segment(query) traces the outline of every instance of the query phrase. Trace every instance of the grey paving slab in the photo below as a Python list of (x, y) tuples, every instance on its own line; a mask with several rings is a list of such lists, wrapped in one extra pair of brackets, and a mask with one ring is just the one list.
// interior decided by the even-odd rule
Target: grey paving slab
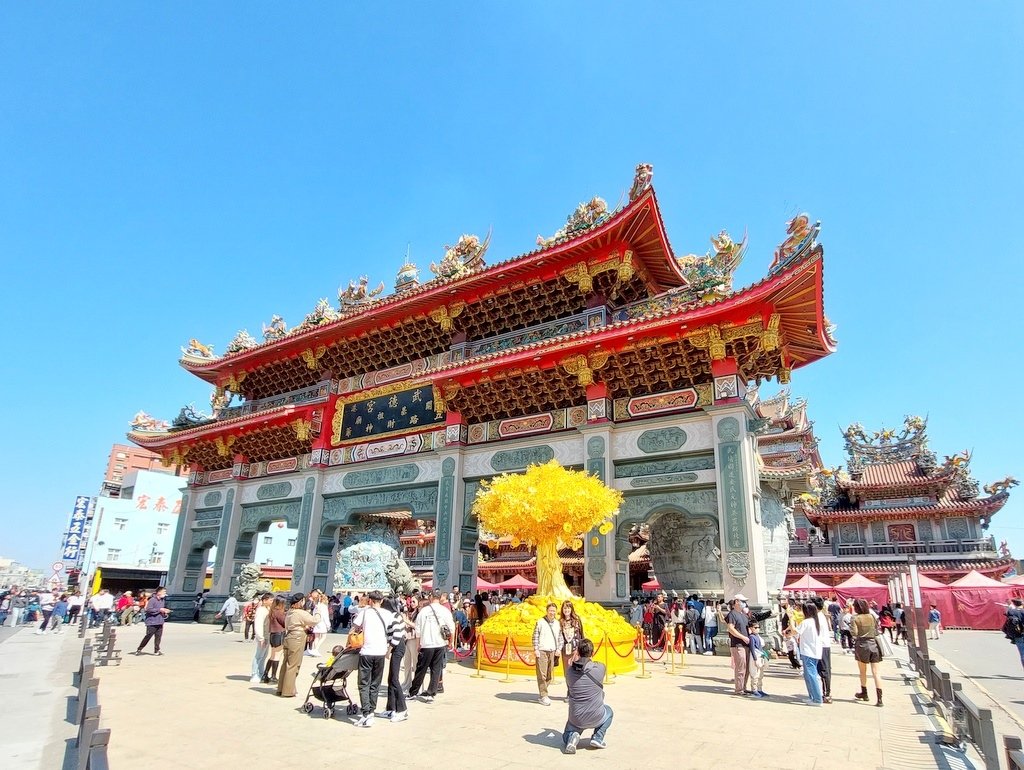
[[(583, 763), (612, 768), (652, 768), (713, 765), (734, 754), (737, 743), (749, 748), (758, 768), (783, 767), (788, 770), (907, 769), (945, 766), (931, 744), (934, 726), (914, 704), (911, 687), (894, 661), (883, 664), (887, 705), (882, 710), (853, 700), (858, 684), (855, 661), (837, 652), (834, 660), (833, 705), (813, 709), (800, 703), (805, 694), (802, 678), (783, 661), (771, 662), (764, 686), (774, 697), (762, 701), (731, 696), (731, 672), (727, 658), (690, 656), (680, 676), (669, 676), (665, 664), (652, 664), (650, 680), (623, 675), (606, 688), (608, 702), (616, 712), (607, 750), (589, 750), (585, 740), (575, 758), (560, 753), (560, 735), (565, 723), (564, 682), (555, 684), (553, 705), (546, 707), (536, 703), (534, 684), (527, 676), (503, 685), (498, 674), (474, 680), (469, 667), (448, 663), (445, 694), (432, 704), (410, 703), (410, 721), (393, 725), (380, 719), (372, 729), (358, 729), (340, 714), (331, 721), (301, 712), (302, 698), (279, 700), (268, 687), (250, 685), (246, 679), (253, 646), (201, 626), (170, 624), (164, 634), (164, 656), (129, 657), (123, 666), (100, 673), (104, 725), (113, 728), (110, 755), (114, 769), (158, 759), (140, 751), (138, 735), (157, 734), (168, 737), (167, 767), (184, 766), (196, 768), (266, 764), (266, 745), (260, 731), (294, 731), (309, 752), (308, 767), (337, 767), (341, 756), (394, 767), (454, 764), (472, 768), (567, 767)], [(308, 688), (314, 661), (306, 658), (298, 681)], [(142, 629), (127, 629), (122, 635), (125, 649), (131, 649)], [(396, 753), (396, 747), (414, 747), (414, 754)]]

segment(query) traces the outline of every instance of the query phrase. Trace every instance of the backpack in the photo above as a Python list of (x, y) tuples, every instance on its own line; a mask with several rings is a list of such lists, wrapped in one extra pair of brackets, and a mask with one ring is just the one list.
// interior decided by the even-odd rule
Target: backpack
[(1014, 641), (1024, 635), (1024, 626), (1019, 615), (1015, 614), (1013, 615), (1007, 614), (1006, 618), (1001, 628), (1001, 630), (1007, 639)]

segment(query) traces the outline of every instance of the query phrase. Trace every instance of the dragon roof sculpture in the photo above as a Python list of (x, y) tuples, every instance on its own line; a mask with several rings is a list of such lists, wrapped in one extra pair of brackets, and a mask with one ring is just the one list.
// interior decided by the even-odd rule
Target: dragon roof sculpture
[(576, 236), (603, 223), (611, 216), (607, 204), (604, 199), (596, 196), (589, 201), (581, 202), (567, 219), (566, 224), (549, 238), (538, 235), (536, 243), (539, 247), (546, 248)]
[(740, 243), (735, 242), (723, 229), (717, 236), (712, 236), (710, 240), (714, 251), (709, 251), (703, 256), (690, 254), (676, 259), (689, 285), (690, 290), (703, 299), (709, 299), (726, 296), (732, 292), (732, 283), (733, 273), (744, 257), (747, 245), (746, 233)]
[(776, 250), (768, 274), (773, 274), (783, 269), (792, 262), (805, 256), (815, 247), (817, 235), (820, 231), (820, 220), (812, 224), (808, 214), (802, 213), (787, 222), (787, 238)]
[(469, 234), (462, 234), (454, 245), (445, 245), (445, 253), (440, 263), (431, 262), (430, 269), (435, 276), (442, 278), (456, 278), (484, 265), (484, 256), (489, 247), (491, 236), (491, 230), (482, 242), (477, 235)]
[[(385, 288), (384, 281), (380, 282), (378, 286), (372, 290), (368, 289), (368, 277), (364, 275), (359, 278), (357, 283), (350, 280), (347, 288), (338, 288), (338, 299), (342, 312), (348, 311), (371, 302), (382, 294)], [(333, 317), (326, 320), (334, 320)]]

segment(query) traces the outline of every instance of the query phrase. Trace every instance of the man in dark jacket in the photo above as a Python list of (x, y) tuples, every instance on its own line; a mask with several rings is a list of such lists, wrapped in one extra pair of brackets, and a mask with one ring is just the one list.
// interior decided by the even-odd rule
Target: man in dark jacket
[(146, 633), (134, 654), (138, 656), (142, 654), (150, 639), (154, 638), (154, 654), (159, 656), (163, 654), (160, 650), (161, 638), (166, 616), (170, 614), (170, 609), (165, 608), (166, 589), (161, 586), (155, 591), (146, 604), (144, 611), (145, 619)]
[(594, 646), (591, 640), (583, 638), (578, 645), (578, 658), (565, 672), (568, 694), (569, 711), (568, 718), (563, 734), (563, 753), (575, 754), (583, 730), (592, 728), (594, 732), (590, 740), (590, 748), (602, 749), (606, 747), (604, 738), (613, 718), (612, 709), (604, 704), (603, 680), (606, 672), (605, 665), (592, 660)]

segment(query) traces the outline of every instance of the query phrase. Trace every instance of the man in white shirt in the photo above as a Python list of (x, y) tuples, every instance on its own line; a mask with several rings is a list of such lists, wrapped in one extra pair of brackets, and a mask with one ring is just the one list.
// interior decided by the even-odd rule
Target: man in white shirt
[(416, 632), (420, 642), (416, 670), (409, 692), (410, 697), (415, 697), (419, 691), (426, 673), (430, 671), (429, 683), (421, 698), (424, 702), (432, 702), (438, 691), (448, 641), (455, 633), (455, 624), (451, 611), (440, 603), (441, 595), (440, 590), (435, 590), (428, 605), (421, 607), (416, 616)]
[(253, 625), (256, 648), (254, 654), (250, 683), (269, 683), (269, 678), (265, 669), (269, 650), (269, 625), (270, 609), (273, 599), (273, 593), (266, 592), (257, 598), (258, 603), (254, 615)]
[(372, 727), (389, 644), (389, 638), (396, 623), (400, 622), (392, 612), (380, 606), (383, 599), (381, 592), (375, 590), (368, 594), (368, 604), (357, 612), (353, 624), (355, 629), (363, 631), (363, 644), (359, 651), (358, 691), (360, 696), (361, 716), (355, 723), (359, 727)]
[(100, 624), (106, 620), (113, 607), (114, 596), (106, 589), (101, 589), (100, 592), (93, 596), (90, 601), (90, 605), (93, 612), (92, 626)]
[(558, 610), (556, 603), (549, 603), (546, 608), (546, 615), (538, 620), (535, 626), (533, 634), (533, 645), (535, 657), (536, 674), (539, 693), (538, 701), (543, 705), (551, 705), (551, 701), (548, 695), (548, 687), (552, 679), (555, 658), (559, 647), (560, 626), (556, 618)]

